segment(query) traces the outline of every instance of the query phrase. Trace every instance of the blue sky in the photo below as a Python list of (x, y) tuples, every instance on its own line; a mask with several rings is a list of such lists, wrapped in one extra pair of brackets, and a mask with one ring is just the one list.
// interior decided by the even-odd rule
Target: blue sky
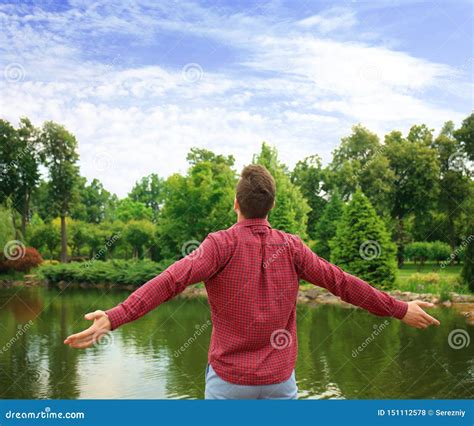
[(62, 123), (78, 137), (81, 173), (90, 179), (98, 177), (108, 189), (122, 196), (128, 192), (136, 180), (153, 171), (163, 176), (186, 170), (186, 154), (193, 145), (236, 156), (238, 167), (249, 162), (263, 140), (277, 146), (283, 161), (291, 167), (306, 155), (319, 154), (326, 163), (340, 138), (350, 133), (351, 125), (361, 123), (381, 136), (394, 128), (406, 132), (413, 123), (426, 123), (438, 132), (444, 121), (452, 120), (457, 124), (471, 112), (473, 104), (473, 3), (465, 0), (443, 1), (170, 1), (134, 0), (99, 2), (75, 0), (67, 2), (41, 1), (0, 3), (1, 37), (0, 49), (2, 72), (0, 76), (1, 117), (16, 123), (21, 116), (28, 116), (38, 125), (49, 119)]

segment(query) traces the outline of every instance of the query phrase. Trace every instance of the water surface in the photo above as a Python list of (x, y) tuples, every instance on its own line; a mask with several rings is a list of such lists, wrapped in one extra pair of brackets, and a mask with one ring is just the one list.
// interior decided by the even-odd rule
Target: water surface
[[(91, 289), (75, 289), (61, 290), (37, 288), (0, 289), (0, 398), (155, 398), (204, 398), (204, 373), (211, 330), (209, 310), (206, 299), (178, 298), (167, 303), (134, 323), (123, 326), (95, 347), (85, 350), (74, 350), (62, 343), (66, 336), (90, 324), (82, 318), (85, 312), (112, 307), (127, 297), (128, 292)], [(439, 308), (431, 311), (442, 323), (441, 327), (424, 330), (411, 329), (396, 320), (376, 317), (360, 310), (325, 305), (316, 307), (298, 306), (298, 329), (299, 357), (296, 370), (300, 398), (345, 398), (349, 399), (386, 398), (474, 398), (474, 327), (468, 325), (463, 317), (450, 308)], [(449, 344), (449, 334), (454, 330), (468, 336), (470, 343), (457, 340), (459, 348)]]

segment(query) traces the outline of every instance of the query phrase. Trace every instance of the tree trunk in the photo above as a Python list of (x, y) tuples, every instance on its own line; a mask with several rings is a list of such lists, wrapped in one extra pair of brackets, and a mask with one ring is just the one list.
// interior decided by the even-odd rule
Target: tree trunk
[(61, 215), (61, 254), (60, 259), (62, 263), (68, 262), (67, 261), (67, 234), (66, 223), (66, 219), (65, 215)]
[(403, 219), (399, 218), (398, 223), (397, 230), (398, 234), (397, 237), (397, 260), (398, 268), (399, 268), (403, 267), (404, 263), (404, 224)]
[(26, 238), (26, 226), (28, 221), (29, 205), (29, 195), (30, 194), (26, 193), (25, 194), (22, 217), (21, 230), (22, 230), (23, 238)]
[(19, 232), (17, 228), (16, 219), (16, 213), (14, 208), (12, 208), (12, 221), (14, 229), (15, 235), (15, 239), (18, 240), (20, 239)]

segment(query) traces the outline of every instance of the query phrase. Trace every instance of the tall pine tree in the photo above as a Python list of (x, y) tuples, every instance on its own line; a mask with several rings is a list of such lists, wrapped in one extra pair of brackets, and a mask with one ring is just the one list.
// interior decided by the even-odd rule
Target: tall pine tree
[(359, 189), (345, 208), (334, 239), (330, 242), (331, 252), (331, 262), (336, 264), (346, 271), (361, 278), (375, 285), (388, 288), (393, 285), (396, 275), (396, 264), (395, 259), (396, 247), (392, 242), (383, 221), (379, 217), (368, 199)]

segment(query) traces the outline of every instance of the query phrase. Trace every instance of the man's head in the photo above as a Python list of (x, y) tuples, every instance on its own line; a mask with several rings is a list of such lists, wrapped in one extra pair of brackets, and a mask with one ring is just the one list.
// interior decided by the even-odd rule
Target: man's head
[(275, 182), (273, 177), (265, 167), (260, 165), (250, 165), (245, 167), (242, 171), (240, 179), (237, 185), (236, 194), (236, 203), (235, 208), (239, 210), (242, 216), (247, 219), (258, 218), (265, 218), (273, 207), (275, 201), (276, 187)]

